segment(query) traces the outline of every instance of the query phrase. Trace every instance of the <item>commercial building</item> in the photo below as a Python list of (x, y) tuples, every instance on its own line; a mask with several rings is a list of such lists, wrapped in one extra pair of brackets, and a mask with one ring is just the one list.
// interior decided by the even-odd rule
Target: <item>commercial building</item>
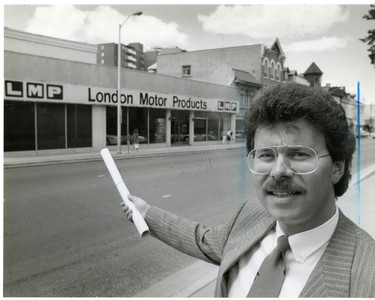
[[(96, 45), (83, 44), (25, 33), (5, 28), (4, 57), (4, 151), (11, 154), (46, 151), (52, 153), (78, 151), (89, 148), (100, 149), (108, 144), (116, 143), (117, 125), (117, 67), (96, 64)], [(239, 94), (237, 88), (216, 84), (196, 81), (124, 68), (121, 71), (122, 87), (120, 100), (122, 104), (122, 122), (123, 144), (127, 142), (126, 132), (132, 133), (136, 127), (140, 133), (142, 142), (149, 147), (163, 144), (170, 146), (181, 144), (208, 143), (207, 140), (219, 140), (221, 131), (230, 129), (235, 130)], [(76, 57), (85, 57), (89, 60), (80, 62)], [(60, 55), (55, 56), (56, 47)]]
[(286, 57), (277, 38), (270, 47), (260, 44), (224, 48), (190, 51), (176, 51), (172, 53), (162, 52), (157, 56), (157, 73), (182, 78), (219, 84), (236, 88), (239, 92), (239, 105), (240, 109), (237, 119), (236, 129), (242, 129), (244, 115), (257, 95), (261, 94), (266, 87), (274, 83), (288, 81), (288, 76), (287, 69), (284, 65)]
[(364, 103), (360, 102), (356, 99), (356, 95), (351, 94), (346, 92), (345, 87), (334, 87), (329, 84), (322, 88), (326, 90), (332, 95), (336, 102), (342, 105), (346, 113), (348, 124), (357, 133), (358, 127), (362, 128), (365, 124), (365, 107)]
[[(129, 45), (125, 45), (121, 44), (121, 68), (129, 68), (139, 70), (146, 70), (145, 66), (145, 62), (143, 49), (143, 45), (140, 43), (130, 43)], [(102, 44), (97, 44), (97, 64), (100, 64), (110, 66), (118, 66), (118, 44), (112, 43), (106, 43)]]
[[(304, 85), (320, 86), (323, 73), (314, 62), (302, 75), (285, 67), (286, 57), (277, 38), (270, 48), (263, 45), (251, 45), (189, 52), (178, 48), (158, 49), (144, 55), (142, 44), (134, 43), (121, 47), (123, 59), (121, 65), (122, 143), (127, 144), (134, 129), (138, 129), (142, 143), (148, 146), (190, 144), (221, 140), (222, 133), (231, 130), (242, 134), (244, 114), (255, 98), (260, 95), (267, 86), (279, 82), (294, 81)], [(4, 151), (10, 153), (30, 151), (36, 153), (43, 151), (61, 152), (92, 148), (97, 149), (117, 143), (117, 43), (93, 45), (31, 34), (5, 27), (4, 35)], [(343, 96), (335, 90), (328, 89), (347, 111), (349, 124), (356, 125), (353, 102), (347, 94)], [(145, 71), (145, 64), (154, 71), (153, 73)]]

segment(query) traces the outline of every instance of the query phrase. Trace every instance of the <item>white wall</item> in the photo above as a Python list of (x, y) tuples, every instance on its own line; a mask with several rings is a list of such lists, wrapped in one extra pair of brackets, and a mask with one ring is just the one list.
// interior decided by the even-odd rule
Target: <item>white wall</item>
[(4, 50), (20, 53), (35, 55), (54, 58), (86, 63), (96, 64), (97, 45), (76, 42), (39, 35), (32, 34), (8, 28), (4, 28)]

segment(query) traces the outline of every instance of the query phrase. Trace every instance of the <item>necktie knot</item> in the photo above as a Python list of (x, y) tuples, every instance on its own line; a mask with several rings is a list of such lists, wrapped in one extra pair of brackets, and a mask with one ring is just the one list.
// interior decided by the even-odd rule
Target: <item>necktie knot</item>
[(288, 236), (284, 235), (283, 235), (279, 237), (277, 241), (277, 245), (275, 249), (280, 252), (284, 254), (286, 253), (286, 252), (290, 247), (288, 239)]

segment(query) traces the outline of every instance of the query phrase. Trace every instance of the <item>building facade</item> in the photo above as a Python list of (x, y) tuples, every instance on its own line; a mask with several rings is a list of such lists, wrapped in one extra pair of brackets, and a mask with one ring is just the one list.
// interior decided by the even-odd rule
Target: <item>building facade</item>
[(364, 103), (360, 102), (355, 98), (357, 96), (346, 92), (345, 87), (334, 87), (329, 85), (329, 84), (322, 88), (326, 90), (330, 93), (337, 103), (341, 104), (345, 110), (348, 124), (356, 133), (358, 130), (358, 128), (362, 128), (365, 124), (365, 107)]
[(234, 87), (238, 89), (240, 95), (239, 100), (239, 112), (236, 126), (240, 131), (243, 127), (243, 122), (244, 114), (249, 108), (254, 99), (262, 93), (265, 88), (274, 83), (287, 81), (288, 77), (287, 70), (284, 66), (285, 60), (285, 55), (277, 38), (270, 48), (262, 44), (233, 47), (193, 51), (188, 52), (184, 51), (169, 53), (168, 52), (162, 53), (161, 51), (157, 57), (157, 74), (164, 74), (180, 78), (184, 78), (192, 80), (196, 80)]
[(83, 43), (66, 40), (28, 33), (21, 31), (5, 27), (4, 30), (4, 50), (14, 52), (41, 56), (72, 61), (95, 64), (97, 59), (97, 46), (92, 44)]
[(303, 74), (305, 79), (309, 82), (310, 86), (315, 87), (321, 87), (321, 85), (322, 77), (323, 73), (317, 65), (313, 62)]
[[(145, 70), (145, 63), (143, 49), (143, 45), (139, 43), (130, 43), (129, 45), (125, 45), (121, 44), (121, 67), (139, 70)], [(118, 65), (118, 44), (112, 43), (106, 43), (102, 44), (97, 44), (97, 56), (96, 63), (98, 64), (117, 67)]]
[[(117, 68), (105, 65), (97, 65), (96, 61), (84, 62), (52, 57), (46, 49), (40, 53), (29, 47), (31, 54), (21, 53), (13, 42), (12, 38), (7, 38), (4, 49), (4, 150), (6, 154), (31, 152), (36, 153), (43, 151), (55, 153), (77, 151), (88, 148), (99, 149), (117, 142)], [(143, 145), (148, 147), (163, 145), (171, 146), (182, 144), (207, 143), (211, 140), (219, 140), (221, 131), (230, 129), (235, 130), (237, 115), (239, 111), (237, 100), (239, 96), (236, 88), (211, 83), (194, 81), (124, 68), (121, 71), (122, 87), (120, 99), (122, 108), (122, 142), (126, 144), (134, 129), (138, 129)], [(36, 44), (39, 48), (38, 41), (33, 41), (34, 35), (28, 34), (26, 43)], [(49, 44), (62, 43), (58, 39), (43, 37)], [(84, 47), (83, 54), (88, 50)], [(87, 45), (92, 50), (93, 45)], [(23, 47), (22, 43), (17, 45)]]

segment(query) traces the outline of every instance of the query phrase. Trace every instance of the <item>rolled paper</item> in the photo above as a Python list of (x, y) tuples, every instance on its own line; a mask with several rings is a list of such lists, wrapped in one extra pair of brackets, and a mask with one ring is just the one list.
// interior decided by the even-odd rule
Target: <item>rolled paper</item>
[(132, 211), (132, 218), (133, 222), (137, 229), (141, 237), (145, 236), (149, 233), (149, 229), (144, 219), (133, 203), (128, 199), (129, 191), (121, 176), (109, 150), (105, 148), (100, 151), (102, 158), (105, 163), (107, 168), (118, 191), (123, 201)]

